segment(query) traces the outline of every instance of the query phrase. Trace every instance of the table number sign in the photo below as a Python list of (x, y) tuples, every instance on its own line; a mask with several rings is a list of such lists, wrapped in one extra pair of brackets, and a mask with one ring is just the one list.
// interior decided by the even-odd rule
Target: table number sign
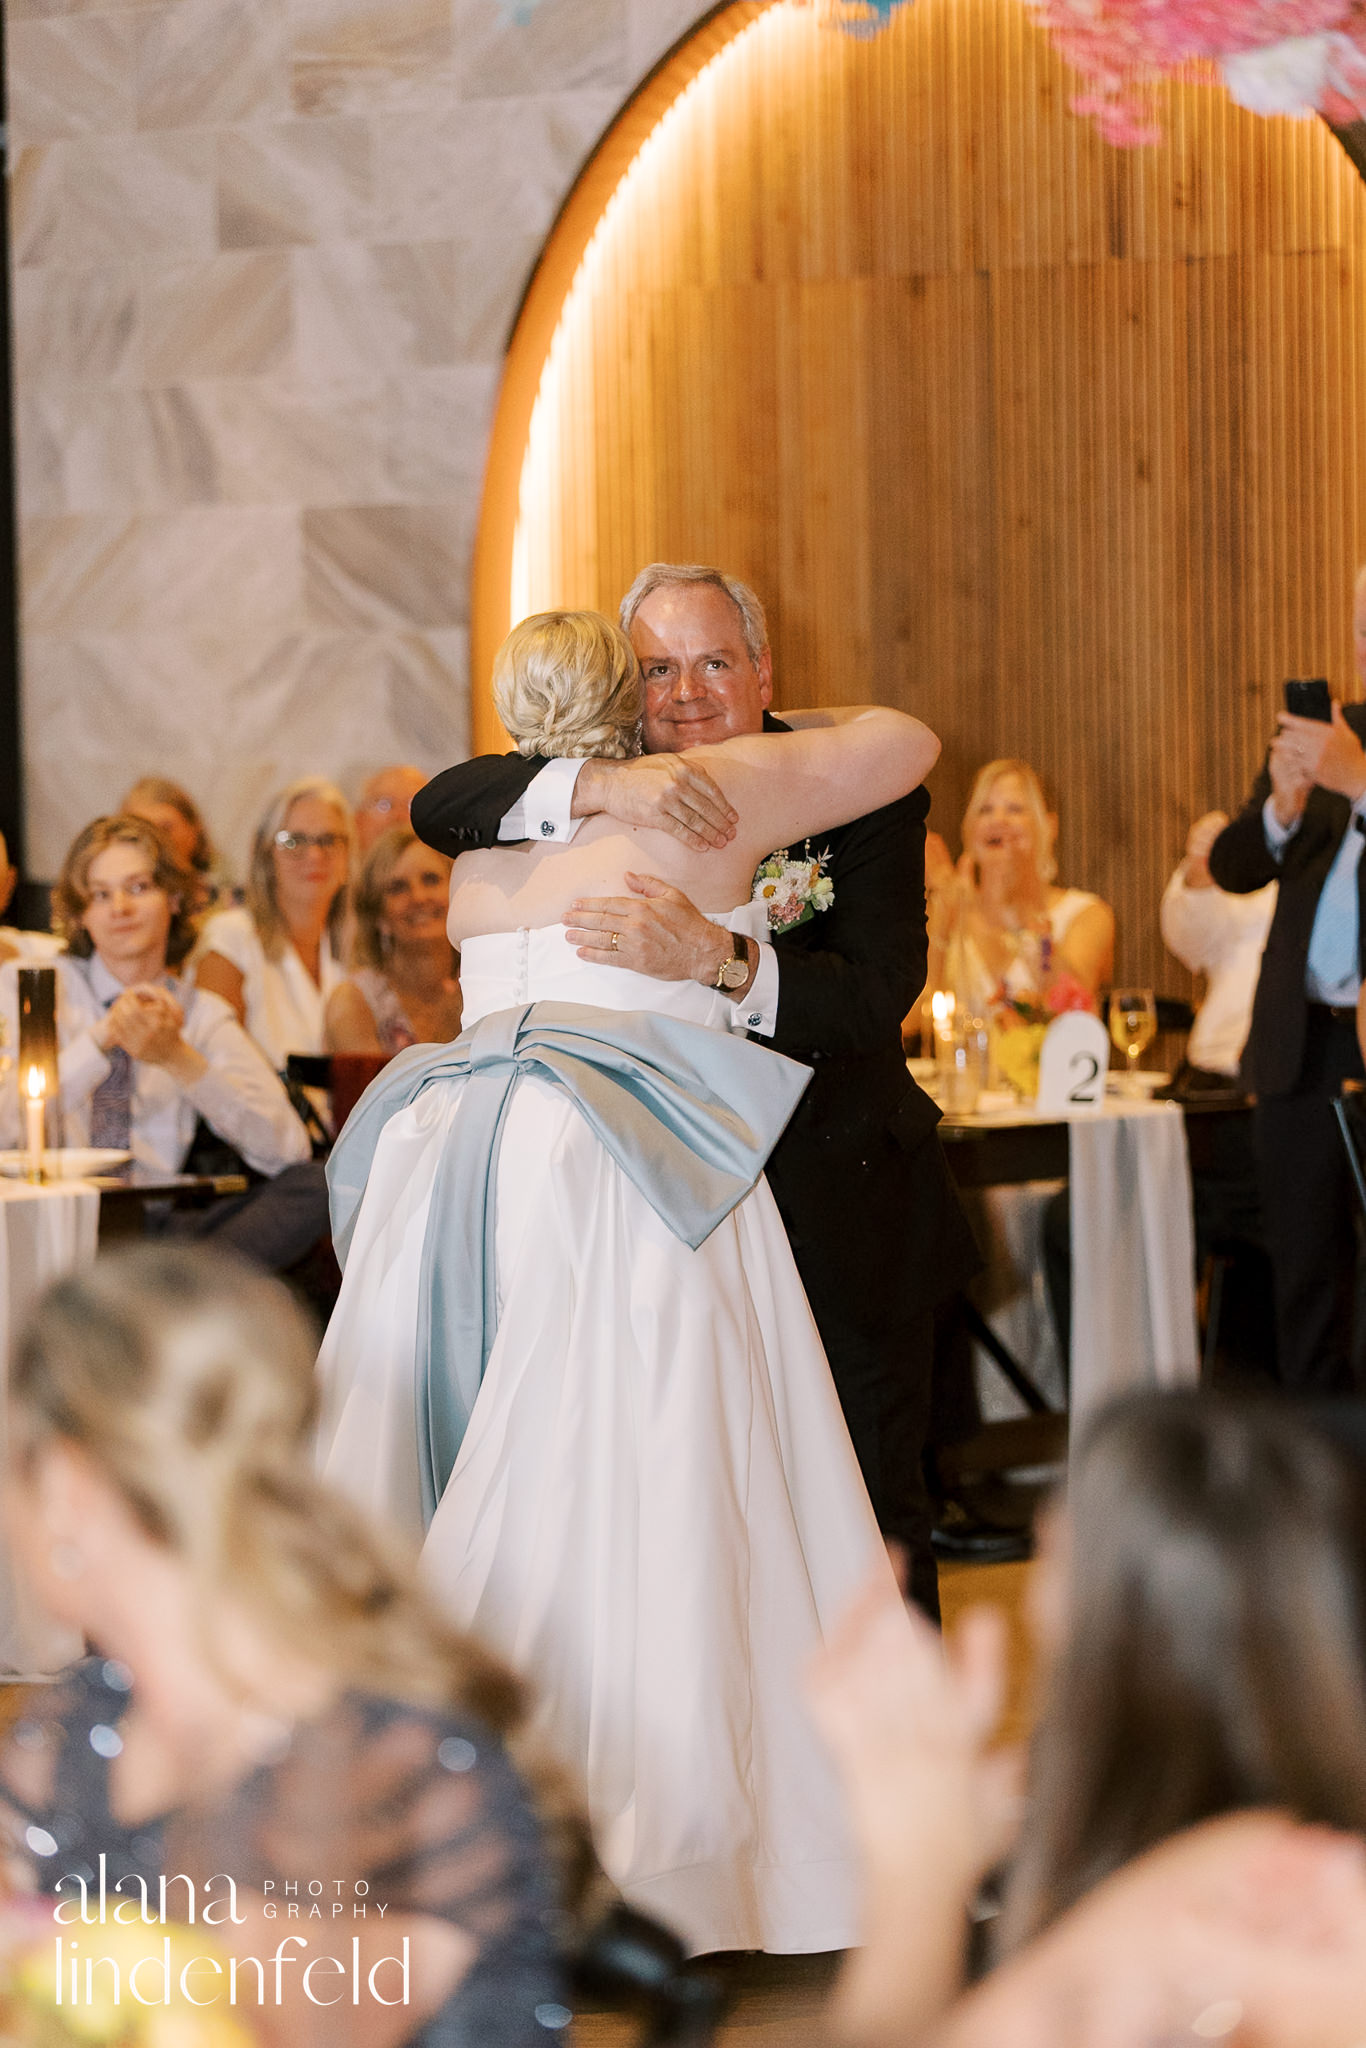
[(1105, 1028), (1098, 1018), (1083, 1010), (1061, 1013), (1046, 1030), (1040, 1057), (1036, 1112), (1057, 1114), (1081, 1107), (1098, 1107), (1103, 1103), (1109, 1059), (1109, 1039)]

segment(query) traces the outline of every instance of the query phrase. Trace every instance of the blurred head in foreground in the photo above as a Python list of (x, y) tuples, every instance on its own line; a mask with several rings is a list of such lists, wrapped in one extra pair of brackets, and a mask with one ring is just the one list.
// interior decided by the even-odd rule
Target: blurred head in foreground
[(1287, 1407), (1194, 1394), (1141, 1396), (1102, 1413), (1073, 1459), (1066, 1504), (1048, 1514), (1034, 1592), (1034, 1618), (1049, 1669), (1033, 1764), (1033, 1792), (1006, 1916), (1011, 1946), (1037, 1933), (1111, 1872), (1177, 1831), (1214, 1816), (1251, 1808), (1281, 1808), (1300, 1820), (1366, 1835), (1366, 1477), (1356, 1461)]

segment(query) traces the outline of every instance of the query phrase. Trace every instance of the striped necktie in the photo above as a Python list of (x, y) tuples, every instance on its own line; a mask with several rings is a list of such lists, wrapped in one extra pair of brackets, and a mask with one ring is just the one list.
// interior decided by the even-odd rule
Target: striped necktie
[(109, 1073), (95, 1090), (91, 1098), (90, 1141), (93, 1147), (120, 1150), (129, 1149), (131, 1131), (133, 1060), (121, 1046), (108, 1049)]

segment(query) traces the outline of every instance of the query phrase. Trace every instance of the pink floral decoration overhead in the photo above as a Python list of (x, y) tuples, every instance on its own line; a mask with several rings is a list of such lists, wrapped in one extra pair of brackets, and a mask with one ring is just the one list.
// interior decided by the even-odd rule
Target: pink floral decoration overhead
[(1130, 146), (1159, 139), (1151, 93), (1153, 80), (1197, 59), (1215, 62), (1233, 99), (1260, 114), (1321, 114), (1339, 126), (1366, 115), (1366, 0), (1030, 0), (1059, 51), (1087, 83), (1072, 103), (1076, 112), (1092, 116), (1109, 141)]

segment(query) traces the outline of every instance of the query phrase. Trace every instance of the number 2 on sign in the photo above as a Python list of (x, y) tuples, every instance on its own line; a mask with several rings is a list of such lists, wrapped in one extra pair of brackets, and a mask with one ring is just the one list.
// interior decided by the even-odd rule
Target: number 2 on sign
[(1069, 1103), (1081, 1105), (1095, 1104), (1100, 1098), (1103, 1084), (1097, 1085), (1100, 1072), (1099, 1061), (1090, 1052), (1078, 1052), (1073, 1055), (1068, 1064), (1069, 1075), (1076, 1076), (1079, 1070), (1084, 1070), (1069, 1091), (1067, 1099)]

